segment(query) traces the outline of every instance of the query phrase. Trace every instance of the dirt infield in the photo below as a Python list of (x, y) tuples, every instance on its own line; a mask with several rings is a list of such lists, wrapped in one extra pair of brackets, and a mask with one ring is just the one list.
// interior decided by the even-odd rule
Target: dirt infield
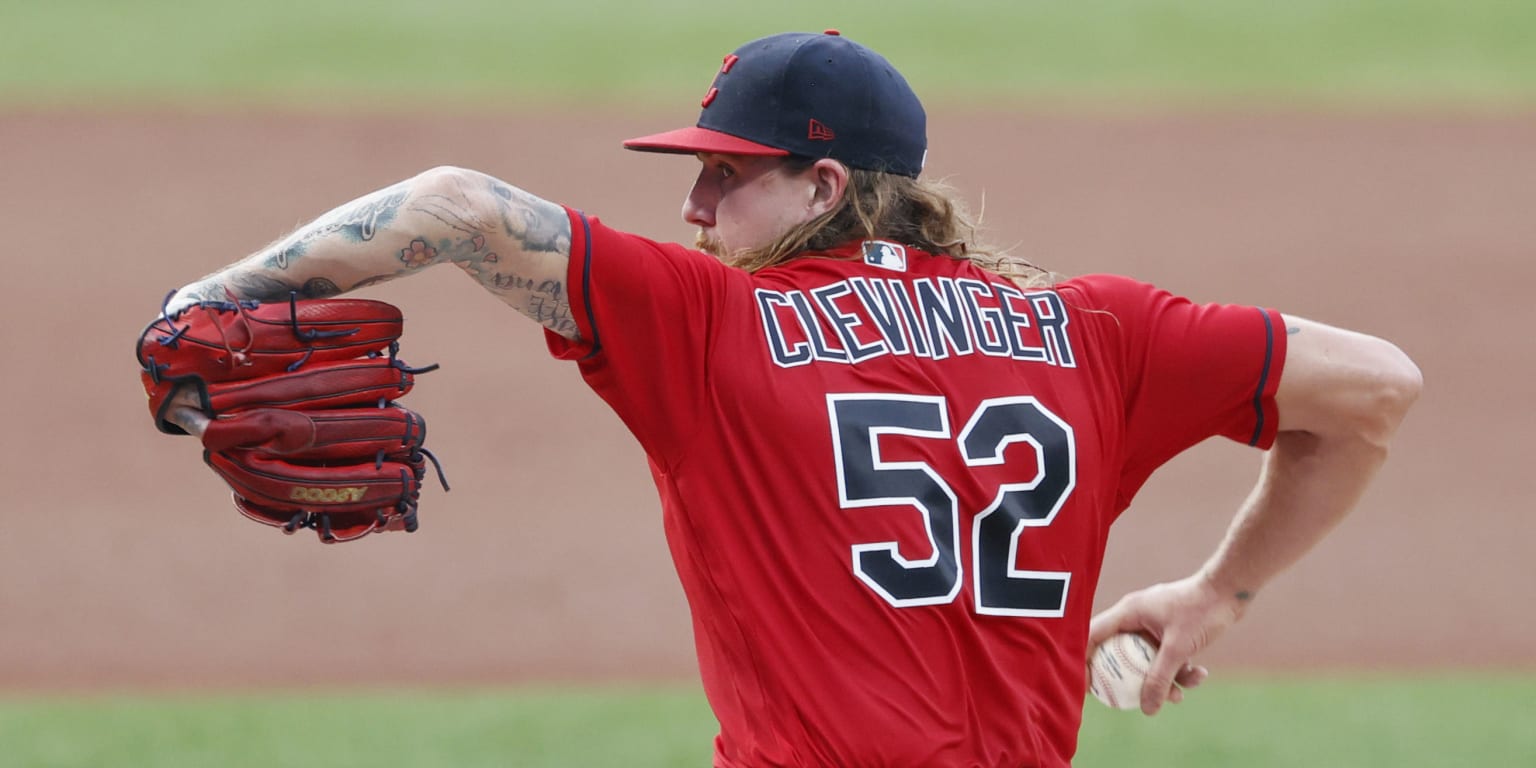
[[(676, 215), (693, 163), (619, 151), (617, 141), (673, 122), (613, 115), (444, 119), (306, 115), (0, 113), (0, 213), (8, 254), (4, 284), (5, 438), (0, 447), (7, 502), (0, 556), (0, 689), (690, 679), (694, 672), (686, 612), (662, 541), (657, 504), (638, 447), (567, 365), (546, 358), (538, 331), (448, 268), (368, 293), (406, 308), (405, 359), (443, 364), (410, 399), (432, 421), (432, 447), (445, 461), (455, 490), (426, 492), (423, 531), (326, 548), (307, 537), (287, 538), (238, 518), (192, 442), (160, 436), (149, 427), (130, 349), (140, 327), (166, 291), (253, 249), (329, 207), (438, 163), (476, 167), (655, 238), (691, 237)], [(966, 114), (934, 117), (930, 174), (948, 177), (984, 215), (992, 239), (1060, 272), (1124, 271), (1199, 299), (1255, 303), (1388, 336), (1423, 366), (1427, 389), (1379, 483), (1338, 533), (1276, 584), (1206, 660), (1219, 668), (1458, 667), (1509, 663), (1536, 669), (1536, 526), (1530, 391), (1536, 364), (1530, 286), (1536, 271), (1536, 115), (1311, 117), (1294, 115), (1082, 117)], [(1233, 445), (1207, 444), (1175, 461), (1151, 482), (1113, 536), (1100, 603), (1140, 584), (1182, 576), (1206, 554), (1251, 483), (1258, 455)]]

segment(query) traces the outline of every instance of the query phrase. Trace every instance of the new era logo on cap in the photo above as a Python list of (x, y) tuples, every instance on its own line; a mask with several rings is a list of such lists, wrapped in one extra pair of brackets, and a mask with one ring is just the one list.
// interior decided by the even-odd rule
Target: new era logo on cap
[(831, 141), (836, 138), (835, 133), (824, 124), (813, 118), (809, 120), (808, 135), (809, 139), (815, 141)]

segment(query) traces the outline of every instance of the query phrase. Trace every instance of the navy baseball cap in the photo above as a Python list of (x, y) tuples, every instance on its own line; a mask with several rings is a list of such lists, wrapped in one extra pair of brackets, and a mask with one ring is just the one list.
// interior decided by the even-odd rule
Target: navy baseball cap
[(631, 150), (686, 154), (704, 152), (761, 156), (795, 155), (836, 159), (851, 167), (918, 177), (926, 157), (926, 115), (921, 103), (901, 74), (881, 55), (840, 35), (835, 29), (820, 33), (783, 33), (748, 42), (726, 57), (702, 103), (702, 110), (696, 126), (627, 140), (623, 145)]

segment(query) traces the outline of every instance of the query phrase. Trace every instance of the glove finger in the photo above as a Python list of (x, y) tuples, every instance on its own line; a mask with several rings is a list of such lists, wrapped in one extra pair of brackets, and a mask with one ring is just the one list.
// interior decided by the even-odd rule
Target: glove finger
[(378, 358), (305, 365), (302, 370), (240, 381), (207, 384), (209, 399), (213, 411), (218, 414), (261, 408), (316, 409), (374, 404), (381, 400), (392, 400), (407, 394), (414, 385), (414, 371), (397, 360)]
[(264, 305), (253, 301), (202, 302), (170, 314), (164, 312), (141, 333), (135, 350), (155, 427), (168, 434), (187, 434), (187, 429), (171, 416), (170, 398), (181, 390), (197, 393), (197, 409), (210, 419), (218, 413), (209, 401), (208, 384), (263, 377), (297, 369), (304, 365), (382, 355), (388, 349), (391, 359), (404, 324), (399, 309), (385, 302), (359, 299), (327, 299), (292, 301)]
[(204, 446), (212, 451), (242, 448), (273, 455), (296, 457), (308, 462), (348, 460), (355, 461), (372, 460), (381, 453), (391, 460), (409, 462), (413, 453), (422, 447), (425, 437), (425, 425), (421, 415), (396, 405), (383, 408), (359, 408), (306, 411), (266, 408), (240, 412), (222, 417), (210, 424), (203, 437)]
[(418, 452), (424, 444), (426, 429), (424, 419), (414, 411), (393, 404), (383, 408), (333, 409), (306, 413), (314, 424), (316, 435), (312, 446), (303, 452), (307, 460), (370, 459), (382, 451), (387, 459), (419, 466), (421, 459)]
[(262, 408), (222, 417), (209, 423), (202, 436), (202, 442), (208, 450), (216, 452), (234, 448), (245, 448), (280, 454), (290, 454), (305, 450), (314, 445), (316, 435), (315, 422), (305, 413), (272, 408)]
[(219, 452), (205, 451), (205, 460), (230, 486), (238, 496), (263, 508), (289, 514), (296, 511), (337, 513), (358, 512), (371, 513), (381, 508), (396, 508), (401, 501), (413, 506), (419, 497), (423, 467), (393, 461), (321, 466), (311, 466), (269, 457), (254, 451), (234, 449)]
[(141, 335), (137, 352), (141, 367), (161, 378), (179, 379), (191, 375), (211, 382), (244, 379), (286, 371), (299, 363), (344, 360), (382, 351), (400, 338), (404, 323), (399, 309), (385, 302), (362, 299), (327, 299), (262, 304), (254, 302), (205, 302), (153, 321)]

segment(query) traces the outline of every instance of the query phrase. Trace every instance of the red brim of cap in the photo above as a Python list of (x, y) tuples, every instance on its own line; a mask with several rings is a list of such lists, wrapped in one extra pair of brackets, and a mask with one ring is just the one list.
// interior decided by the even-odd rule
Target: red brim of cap
[(689, 127), (636, 138), (622, 142), (625, 148), (638, 151), (683, 154), (710, 153), (763, 156), (788, 156), (789, 152), (709, 129), (697, 127)]

